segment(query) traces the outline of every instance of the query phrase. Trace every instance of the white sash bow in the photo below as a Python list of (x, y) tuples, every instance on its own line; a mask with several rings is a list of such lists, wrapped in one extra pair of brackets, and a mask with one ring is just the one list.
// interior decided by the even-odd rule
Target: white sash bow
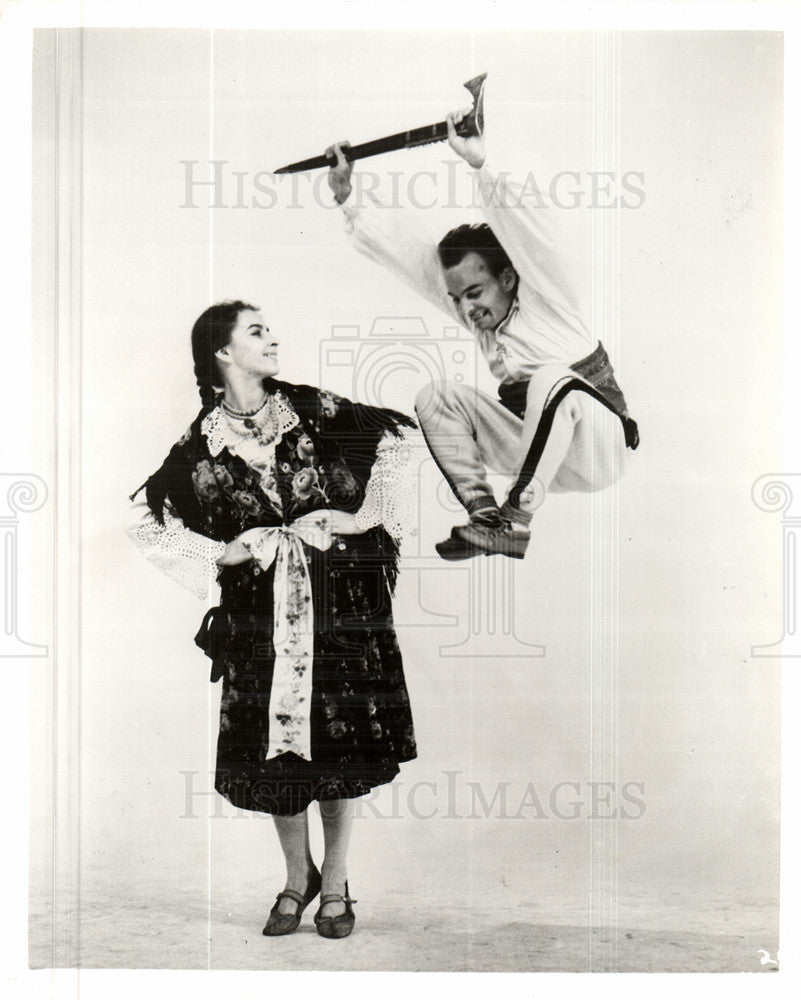
[(275, 659), (269, 706), (269, 744), (265, 756), (266, 760), (290, 751), (307, 760), (311, 760), (310, 723), (314, 642), (314, 613), (310, 576), (302, 542), (325, 552), (332, 544), (330, 515), (312, 513), (287, 526), (264, 528), (256, 541), (250, 543), (247, 547), (262, 569), (268, 569), (275, 561), (273, 632)]

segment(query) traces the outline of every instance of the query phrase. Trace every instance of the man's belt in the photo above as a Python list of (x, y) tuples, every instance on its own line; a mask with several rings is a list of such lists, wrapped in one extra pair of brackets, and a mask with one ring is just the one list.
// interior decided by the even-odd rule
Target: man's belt
[[(624, 396), (614, 376), (614, 370), (605, 348), (600, 341), (592, 353), (569, 367), (592, 385), (610, 408), (620, 416), (624, 423), (624, 430), (627, 422), (636, 426), (629, 416)], [(522, 419), (525, 412), (528, 388), (528, 380), (499, 385), (499, 399), (504, 406), (517, 416)]]

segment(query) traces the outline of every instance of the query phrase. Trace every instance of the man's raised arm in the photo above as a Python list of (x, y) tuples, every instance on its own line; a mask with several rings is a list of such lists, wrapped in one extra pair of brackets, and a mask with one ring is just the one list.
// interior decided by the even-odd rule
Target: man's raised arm
[(327, 153), (333, 152), (337, 159), (337, 164), (329, 169), (328, 182), (337, 203), (342, 207), (346, 221), (346, 230), (355, 249), (370, 259), (384, 267), (433, 304), (447, 313), (450, 318), (462, 322), (448, 297), (434, 240), (411, 224), (401, 208), (382, 204), (369, 193), (360, 204), (355, 197), (351, 197), (352, 189), (350, 180), (352, 168), (341, 149), (346, 143), (331, 146)]
[(527, 185), (512, 180), (507, 172), (494, 173), (487, 163), (483, 136), (463, 138), (457, 135), (456, 126), (468, 109), (447, 116), (450, 146), (476, 171), (482, 210), (490, 227), (505, 250), (519, 276), (522, 285), (534, 290), (552, 305), (578, 318), (579, 306), (571, 274), (572, 269), (567, 261), (556, 218), (557, 209), (545, 204), (541, 194)]

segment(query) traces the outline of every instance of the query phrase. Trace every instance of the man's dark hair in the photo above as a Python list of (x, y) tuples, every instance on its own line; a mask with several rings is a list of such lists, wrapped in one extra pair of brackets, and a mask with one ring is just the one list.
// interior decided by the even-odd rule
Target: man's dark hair
[(459, 265), (467, 254), (473, 252), (479, 255), (484, 261), (493, 277), (498, 278), (505, 268), (510, 267), (514, 270), (510, 259), (490, 227), (485, 223), (478, 224), (463, 224), (449, 231), (438, 244), (438, 251), (441, 264), (444, 270)]

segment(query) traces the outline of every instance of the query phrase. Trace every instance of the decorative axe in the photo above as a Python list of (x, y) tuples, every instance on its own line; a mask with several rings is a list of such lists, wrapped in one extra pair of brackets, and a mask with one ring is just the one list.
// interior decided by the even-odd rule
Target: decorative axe
[[(354, 146), (343, 147), (343, 153), (349, 162), (400, 149), (411, 148), (445, 140), (448, 134), (446, 120), (433, 124), (373, 140)], [(462, 137), (479, 136), (483, 133), (483, 102), (484, 84), (487, 74), (483, 73), (463, 84), (473, 97), (473, 108), (456, 127), (457, 134)], [(336, 155), (321, 155), (279, 168), (274, 173), (279, 174), (295, 173), (335, 165)]]

